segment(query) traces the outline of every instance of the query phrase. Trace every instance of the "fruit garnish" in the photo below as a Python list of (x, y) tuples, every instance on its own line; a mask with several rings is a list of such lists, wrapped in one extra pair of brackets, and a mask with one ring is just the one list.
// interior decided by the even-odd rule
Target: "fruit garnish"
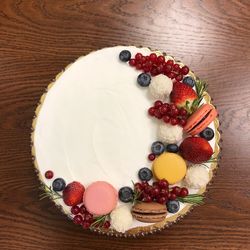
[(130, 51), (126, 50), (122, 50), (124, 51), (121, 51), (119, 55), (119, 59), (123, 62), (126, 62), (130, 60), (131, 56), (131, 55)]
[(75, 181), (73, 182), (68, 184), (64, 190), (63, 191), (63, 199), (65, 204), (69, 206), (72, 206), (77, 205), (81, 203), (83, 199), (83, 196), (85, 189), (83, 185), (80, 183)]
[(166, 146), (166, 150), (167, 152), (176, 153), (179, 151), (179, 148), (177, 144), (169, 144)]
[(194, 87), (195, 83), (195, 81), (192, 77), (188, 76), (186, 76), (183, 80), (182, 82), (190, 86), (190, 87)]
[(66, 184), (65, 180), (61, 178), (58, 178), (54, 180), (52, 184), (52, 187), (54, 191), (61, 191), (65, 188)]
[(201, 163), (205, 162), (209, 160), (213, 153), (213, 150), (208, 141), (203, 138), (199, 137), (188, 137), (184, 139), (179, 148), (179, 151), (182, 157), (187, 160), (193, 163)]
[(152, 153), (151, 152), (148, 156), (148, 158), (151, 162), (152, 161), (155, 159), (156, 155)]
[(138, 173), (138, 175), (141, 181), (147, 181), (151, 180), (153, 176), (152, 171), (148, 168), (144, 167), (146, 168), (141, 168)]
[(199, 135), (201, 135), (199, 136), (207, 140), (208, 141), (212, 140), (214, 136), (214, 132), (213, 129), (212, 129), (208, 127), (205, 129), (201, 132), (200, 133)]
[(133, 201), (134, 196), (134, 192), (133, 192), (132, 188), (128, 187), (122, 187), (119, 191), (118, 193), (119, 197), (119, 199), (123, 202), (127, 203)]
[(204, 195), (196, 194), (191, 194), (189, 195), (185, 196), (187, 197), (178, 197), (177, 200), (184, 203), (187, 203), (195, 205), (200, 205), (204, 204), (204, 197), (205, 199)]
[(45, 178), (48, 179), (52, 179), (54, 175), (53, 171), (49, 170), (45, 172)]
[(71, 208), (71, 213), (74, 215), (76, 215), (80, 213), (80, 209), (79, 206), (76, 205)]
[(138, 77), (137, 79), (137, 83), (142, 87), (145, 87), (149, 86), (149, 85), (151, 81), (151, 76), (149, 74), (145, 73), (141, 73)]
[(171, 200), (166, 204), (167, 210), (168, 212), (173, 213), (177, 213), (179, 211), (180, 205), (179, 201), (177, 200)]
[(154, 142), (151, 146), (151, 149), (152, 153), (156, 154), (154, 155), (159, 155), (161, 154), (165, 151), (165, 147), (163, 143), (159, 141)]
[(185, 108), (189, 113), (192, 106), (194, 101), (197, 100), (198, 96), (194, 90), (189, 86), (185, 84), (178, 82), (174, 82), (172, 91), (170, 95), (171, 102), (175, 104), (178, 108)]

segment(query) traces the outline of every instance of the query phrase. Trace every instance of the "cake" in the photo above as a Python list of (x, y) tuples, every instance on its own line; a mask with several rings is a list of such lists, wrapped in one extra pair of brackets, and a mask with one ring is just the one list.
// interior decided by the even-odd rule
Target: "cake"
[(33, 121), (32, 144), (32, 153), (39, 178), (45, 191), (41, 197), (50, 197), (61, 210), (75, 223), (85, 228), (110, 235), (125, 236), (151, 233), (168, 226), (179, 219), (190, 210), (193, 205), (202, 204), (206, 187), (216, 169), (219, 150), (219, 136), (217, 113), (206, 90), (207, 85), (202, 81), (186, 66), (169, 55), (146, 48), (140, 48), (132, 46), (116, 46), (95, 51), (78, 59), (58, 75), (41, 98)]

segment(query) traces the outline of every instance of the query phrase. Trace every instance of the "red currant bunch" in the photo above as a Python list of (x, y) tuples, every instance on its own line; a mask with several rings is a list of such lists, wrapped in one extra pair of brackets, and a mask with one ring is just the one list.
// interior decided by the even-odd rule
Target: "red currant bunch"
[(155, 100), (154, 106), (153, 106), (148, 109), (148, 114), (158, 119), (162, 119), (165, 123), (173, 125), (178, 125), (182, 126), (182, 127), (186, 125), (187, 121), (188, 114), (186, 110), (183, 108), (178, 108), (175, 104), (171, 103), (172, 104), (166, 103), (161, 102), (163, 101), (158, 100), (156, 102)]

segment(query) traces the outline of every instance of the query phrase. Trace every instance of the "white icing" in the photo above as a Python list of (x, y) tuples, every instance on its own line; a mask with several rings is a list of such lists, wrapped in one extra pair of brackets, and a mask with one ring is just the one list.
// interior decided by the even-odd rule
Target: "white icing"
[[(123, 186), (132, 186), (131, 180), (138, 181), (137, 173), (140, 168), (151, 165), (147, 158), (152, 142), (156, 140), (157, 123), (147, 115), (147, 110), (152, 104), (146, 88), (139, 87), (136, 81), (139, 71), (118, 60), (119, 52), (124, 49), (130, 50), (133, 56), (138, 52), (148, 55), (151, 51), (146, 48), (116, 46), (112, 48), (107, 48), (91, 53), (85, 57), (81, 57), (62, 74), (47, 94), (38, 116), (34, 136), (34, 143), (36, 158), (43, 180), (48, 186), (53, 182), (44, 178), (44, 173), (49, 169), (53, 170), (55, 177), (63, 177), (67, 183), (74, 181), (80, 181), (85, 187), (91, 183), (98, 180), (110, 182), (117, 190)], [(60, 199), (55, 201), (63, 207), (66, 213), (70, 213), (70, 209)], [(134, 220), (131, 228), (148, 224)], [(214, 147), (214, 138), (210, 143)], [(181, 209), (186, 205), (181, 204)], [(214, 130), (214, 124), (210, 125)]]

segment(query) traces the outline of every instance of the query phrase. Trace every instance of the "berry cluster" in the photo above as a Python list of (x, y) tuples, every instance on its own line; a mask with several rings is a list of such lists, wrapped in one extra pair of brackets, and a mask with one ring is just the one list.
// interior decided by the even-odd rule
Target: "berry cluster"
[[(94, 218), (92, 214), (88, 212), (85, 206), (84, 205), (78, 206), (76, 205), (71, 208), (71, 212), (74, 216), (73, 221), (75, 224), (82, 225), (83, 228), (86, 229), (90, 228), (93, 225), (100, 227), (106, 228), (106, 229), (110, 227), (110, 222), (107, 220), (100, 220), (100, 218)], [(96, 223), (98, 222), (99, 219), (100, 221), (100, 223)]]
[(164, 56), (162, 55), (157, 56), (155, 53), (152, 53), (148, 56), (144, 56), (140, 53), (136, 53), (135, 58), (130, 59), (129, 61), (129, 65), (134, 67), (138, 70), (142, 70), (146, 73), (150, 73), (153, 77), (159, 74), (163, 74), (167, 76), (172, 79), (174, 79), (177, 81), (181, 81), (183, 78), (183, 76), (188, 74), (190, 69), (186, 66), (180, 67), (180, 65), (173, 62), (175, 61), (171, 60), (166, 61)]
[(138, 195), (137, 199), (140, 201), (146, 202), (150, 202), (155, 201), (161, 204), (166, 204), (169, 200), (172, 201), (177, 199), (177, 197), (186, 197), (188, 194), (188, 189), (184, 187), (182, 188), (176, 186), (172, 188), (169, 187), (169, 185), (168, 181), (163, 179), (163, 180), (156, 181), (151, 185), (147, 182), (145, 181), (136, 183), (134, 186), (134, 192)]
[(168, 123), (172, 125), (176, 125), (185, 126), (187, 122), (187, 115), (188, 115), (187, 111), (183, 108), (177, 108), (177, 106), (175, 104), (171, 103), (172, 104), (164, 103), (158, 99), (156, 102), (155, 100), (154, 106), (149, 108), (148, 110), (148, 114), (159, 119), (161, 119), (166, 123)]

